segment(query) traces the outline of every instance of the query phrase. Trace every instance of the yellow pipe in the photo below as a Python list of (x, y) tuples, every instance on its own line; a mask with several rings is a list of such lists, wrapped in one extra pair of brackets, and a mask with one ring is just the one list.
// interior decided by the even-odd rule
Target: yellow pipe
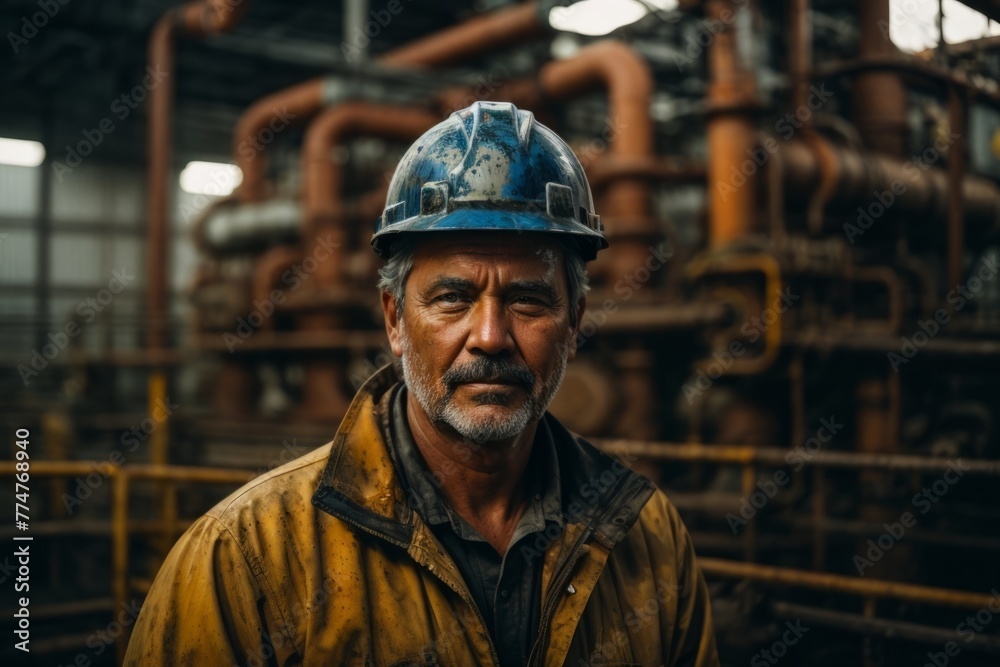
[[(782, 285), (780, 267), (777, 261), (769, 255), (757, 253), (752, 255), (718, 256), (696, 258), (689, 263), (686, 273), (696, 278), (709, 273), (742, 273), (758, 271), (765, 277), (764, 310), (771, 309), (781, 298)], [(774, 307), (775, 321), (765, 327), (763, 338), (765, 345), (761, 353), (751, 358), (734, 358), (732, 363), (722, 371), (726, 374), (738, 374), (743, 375), (758, 374), (768, 369), (778, 359), (782, 341), (782, 312)], [(707, 373), (712, 360), (706, 360), (699, 363), (700, 369)]]
[(157, 425), (150, 435), (150, 459), (154, 464), (163, 465), (168, 464), (168, 412), (162, 407), (167, 405), (166, 382), (166, 374), (160, 370), (156, 370), (150, 373), (148, 384), (148, 412), (150, 416), (163, 412), (163, 422)]
[(843, 575), (814, 572), (720, 559), (698, 557), (698, 564), (705, 575), (722, 578), (745, 579), (839, 593), (857, 595), (868, 599), (883, 598), (959, 608), (977, 609), (987, 607), (995, 598), (988, 594), (881, 580), (863, 579)]
[[(129, 474), (119, 468), (113, 478), (112, 525), (112, 595), (114, 602), (114, 612), (126, 608), (128, 592), (128, 496)], [(124, 624), (124, 630), (116, 640), (116, 652), (118, 665), (123, 662), (129, 634), (128, 630), (131, 624)]]

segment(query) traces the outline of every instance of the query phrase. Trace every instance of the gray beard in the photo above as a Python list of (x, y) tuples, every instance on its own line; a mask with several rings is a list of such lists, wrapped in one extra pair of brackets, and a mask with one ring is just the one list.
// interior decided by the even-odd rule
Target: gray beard
[(451, 395), (447, 394), (439, 398), (433, 392), (436, 379), (423, 377), (414, 366), (411, 342), (400, 321), (400, 331), (403, 353), (401, 361), (404, 382), (430, 419), (436, 423), (445, 423), (469, 441), (480, 443), (510, 439), (523, 432), (530, 422), (540, 418), (544, 413), (562, 382), (566, 371), (568, 351), (559, 355), (559, 364), (551, 376), (536, 383), (537, 387), (511, 415), (492, 417), (477, 417), (463, 410), (455, 404)]

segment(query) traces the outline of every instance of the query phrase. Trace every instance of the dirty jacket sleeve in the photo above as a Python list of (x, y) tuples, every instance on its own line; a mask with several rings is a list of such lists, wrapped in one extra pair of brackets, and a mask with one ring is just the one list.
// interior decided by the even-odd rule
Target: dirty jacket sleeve
[(717, 667), (719, 663), (708, 589), (702, 574), (698, 567), (693, 545), (688, 532), (676, 510), (663, 493), (658, 492), (649, 502), (661, 505), (663, 514), (670, 525), (669, 534), (674, 536), (673, 547), (676, 558), (677, 595), (676, 623), (663, 629), (665, 636), (664, 646), (670, 646), (669, 655), (664, 656), (667, 667)]
[(261, 588), (236, 539), (218, 519), (208, 515), (197, 520), (174, 546), (156, 577), (136, 622), (123, 664), (150, 667), (177, 665), (244, 665), (256, 655), (255, 664), (266, 663), (271, 654), (268, 627), (282, 627), (263, 610)]

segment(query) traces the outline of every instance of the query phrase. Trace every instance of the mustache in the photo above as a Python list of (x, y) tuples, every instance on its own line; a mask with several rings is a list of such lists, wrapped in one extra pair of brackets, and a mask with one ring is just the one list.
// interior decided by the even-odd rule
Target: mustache
[(535, 383), (535, 375), (526, 367), (516, 363), (508, 358), (485, 357), (483, 356), (461, 366), (451, 368), (443, 374), (442, 379), (443, 383), (451, 394), (461, 383), (487, 382), (499, 382), (520, 385), (528, 390), (532, 389)]

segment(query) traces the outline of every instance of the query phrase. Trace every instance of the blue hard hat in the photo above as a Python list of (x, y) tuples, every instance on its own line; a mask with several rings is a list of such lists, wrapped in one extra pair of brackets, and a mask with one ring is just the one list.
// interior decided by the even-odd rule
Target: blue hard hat
[(378, 221), (371, 242), (377, 254), (388, 258), (394, 238), (400, 234), (455, 231), (515, 231), (559, 234), (576, 243), (585, 262), (594, 259), (598, 251), (608, 246), (599, 216), (594, 213), (592, 194), (582, 166), (568, 145), (551, 130), (535, 120), (533, 114), (508, 103), (480, 101), (453, 114), (420, 137), (402, 157), (389, 186), (386, 206)]

